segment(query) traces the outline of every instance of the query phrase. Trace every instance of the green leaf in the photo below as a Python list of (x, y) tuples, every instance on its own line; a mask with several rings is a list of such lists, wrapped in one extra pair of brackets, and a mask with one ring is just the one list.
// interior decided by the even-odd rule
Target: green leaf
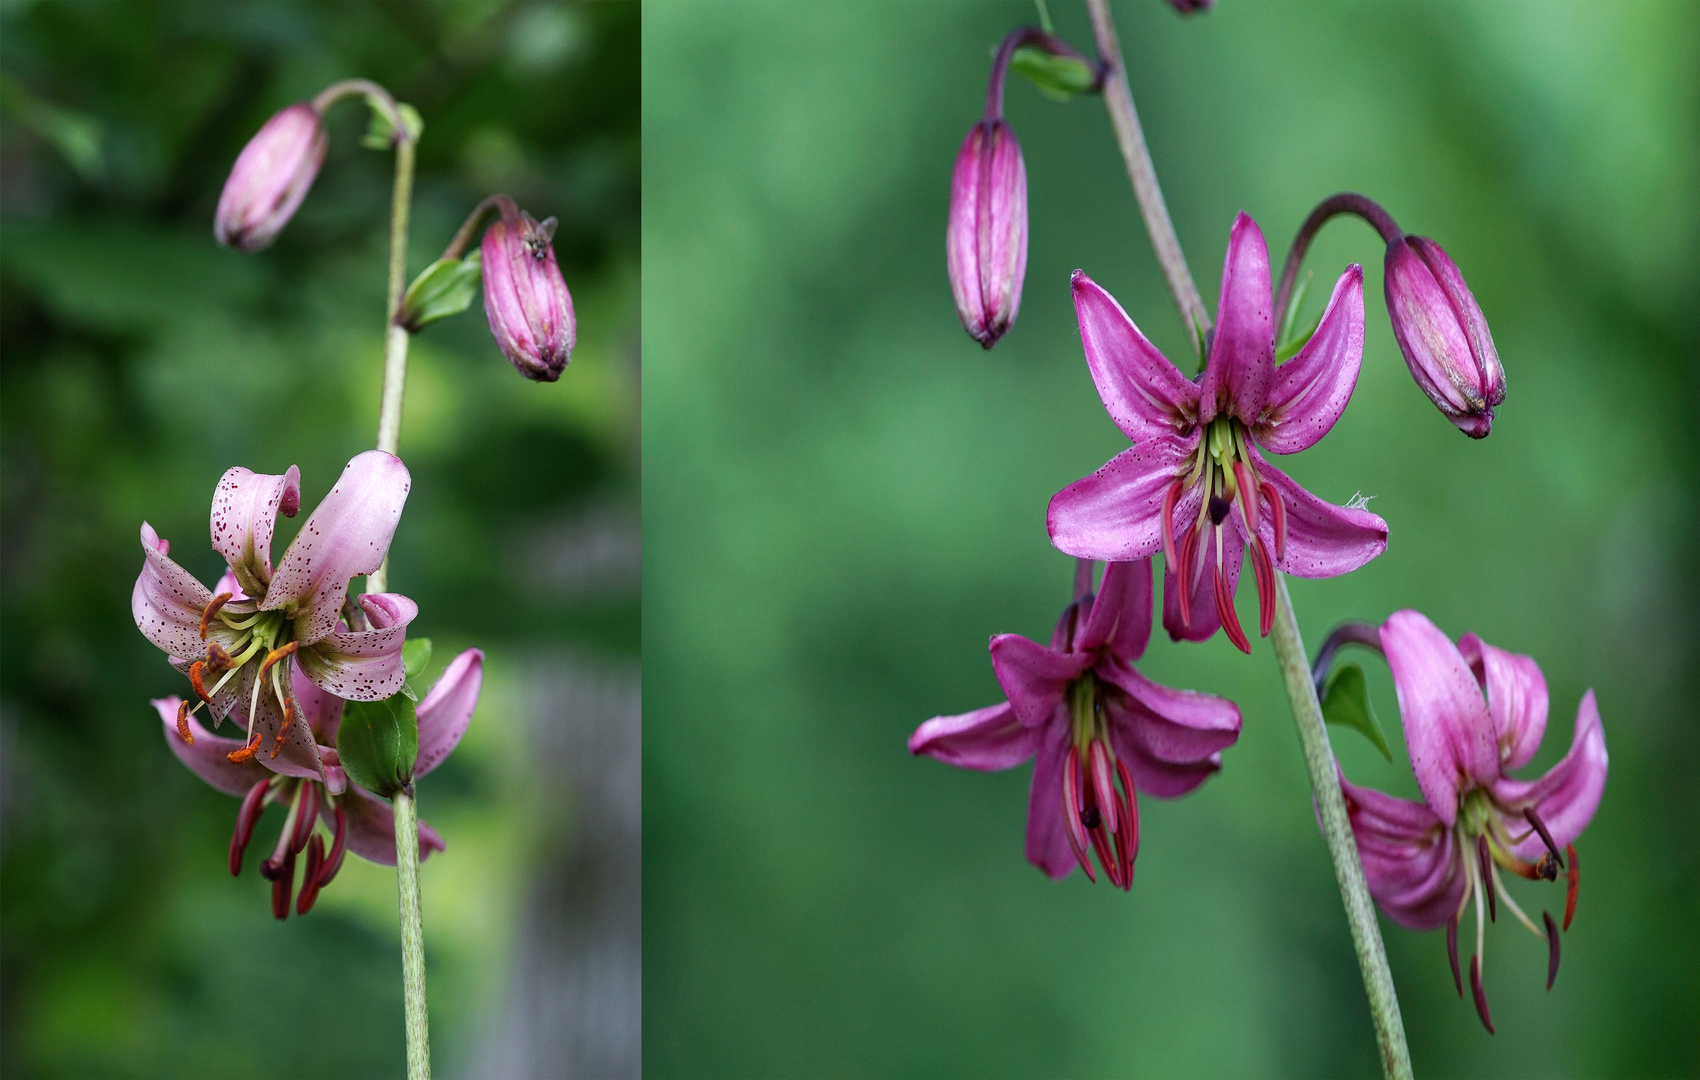
[(380, 796), (389, 798), (410, 786), (418, 750), (417, 720), (414, 702), (402, 693), (376, 702), (346, 702), (337, 735), (337, 750), (343, 768), (355, 783)]
[(1322, 701), (1322, 710), (1326, 722), (1350, 727), (1362, 732), (1390, 762), (1391, 753), (1384, 734), (1368, 698), (1366, 681), (1362, 668), (1356, 664), (1347, 663), (1335, 668), (1330, 674), (1326, 683)]
[[(361, 142), (364, 147), (376, 150), (387, 150), (395, 144), (396, 131), (387, 114), (369, 99), (370, 111), (369, 127)], [(423, 131), (423, 119), (414, 107), (405, 103), (398, 103), (398, 109), (403, 123), (415, 142)]]
[(1027, 45), (1016, 50), (1011, 61), (1011, 68), (1034, 84), (1045, 95), (1059, 101), (1067, 101), (1074, 97), (1095, 92), (1096, 73), (1090, 65), (1076, 58), (1057, 56), (1037, 46)]
[(475, 250), (462, 259), (439, 259), (424, 270), (409, 286), (404, 295), (398, 322), (412, 333), (433, 322), (465, 311), (481, 291), (481, 252)]
[(428, 666), (432, 651), (432, 639), (421, 637), (406, 639), (403, 649), (403, 659), (406, 676), (410, 679), (418, 677)]

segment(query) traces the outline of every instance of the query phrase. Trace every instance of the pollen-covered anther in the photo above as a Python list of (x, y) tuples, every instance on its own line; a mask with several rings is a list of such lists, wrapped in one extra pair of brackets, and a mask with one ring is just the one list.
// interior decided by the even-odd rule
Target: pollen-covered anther
[(269, 756), (272, 760), (277, 758), (284, 744), (284, 737), (294, 723), (297, 710), (292, 696), (286, 694), (283, 699), (283, 721), (274, 738), (274, 744)]
[(197, 697), (204, 703), (211, 704), (212, 700), (204, 686), (202, 675), (203, 668), (206, 666), (204, 661), (195, 661), (190, 666), (188, 674), (192, 687)]
[(238, 764), (246, 762), (254, 758), (259, 749), (263, 736), (261, 732), (256, 731), (247, 745), (237, 750), (230, 752), (227, 756), (228, 760)]
[(218, 594), (207, 604), (202, 613), (199, 625), (199, 635), (204, 640), (207, 636), (210, 623), (226, 603), (233, 599), (235, 594), (224, 592)]
[(216, 642), (210, 641), (207, 645), (205, 664), (205, 671), (216, 674), (229, 670), (234, 664), (234, 660), (226, 650)]
[(180, 703), (177, 714), (176, 721), (177, 732), (182, 740), (189, 745), (194, 745), (194, 737), (188, 726), (189, 702), (185, 700)]
[(293, 640), (285, 645), (269, 652), (263, 662), (259, 671), (259, 677), (263, 678), (272, 666), (278, 662), (295, 653), (299, 647), (299, 641)]

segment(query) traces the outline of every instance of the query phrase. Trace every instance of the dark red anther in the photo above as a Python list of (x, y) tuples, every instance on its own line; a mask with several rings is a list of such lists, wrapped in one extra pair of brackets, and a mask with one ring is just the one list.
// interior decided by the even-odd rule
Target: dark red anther
[(295, 866), (295, 856), (293, 852), (288, 852), (273, 882), (272, 902), (274, 917), (279, 920), (286, 920), (289, 913)]
[(1560, 941), (1559, 930), (1553, 918), (1547, 911), (1543, 910), (1543, 919), (1549, 943), (1549, 972), (1546, 987), (1549, 993), (1553, 985), (1560, 962)]
[(1287, 530), (1284, 505), (1276, 489), (1266, 481), (1260, 481), (1258, 490), (1270, 503), (1275, 542), (1275, 562), (1283, 561)]
[(1178, 557), (1174, 539), (1173, 523), (1174, 511), (1183, 491), (1183, 486), (1181, 480), (1175, 480), (1165, 494), (1161, 517), (1163, 553), (1171, 571), (1180, 577)]
[(1125, 825), (1120, 835), (1126, 837), (1126, 856), (1128, 868), (1127, 879), (1131, 885), (1131, 866), (1137, 857), (1140, 839), (1140, 830), (1136, 792), (1131, 776), (1125, 764), (1118, 758), (1116, 764), (1119, 777), (1125, 797), (1123, 805)]
[(1458, 952), (1458, 919), (1456, 915), (1447, 925), (1446, 941), (1450, 965), (1458, 995), (1462, 1000), (1463, 994), (1463, 985)]
[(1096, 877), (1087, 849), (1088, 844), (1086, 831), (1082, 818), (1084, 808), (1082, 799), (1079, 755), (1076, 747), (1071, 746), (1065, 764), (1063, 779), (1063, 791), (1065, 830), (1074, 854), (1089, 880), (1095, 883)]
[(321, 889), (328, 885), (337, 874), (344, 858), (347, 832), (347, 821), (345, 811), (338, 805), (334, 809), (335, 827), (332, 845), (318, 876), (317, 887)]
[(1245, 523), (1250, 536), (1256, 538), (1259, 530), (1258, 493), (1249, 469), (1245, 462), (1236, 460), (1232, 466)]
[(1568, 877), (1565, 913), (1562, 925), (1564, 930), (1567, 931), (1573, 919), (1575, 910), (1579, 883), (1579, 864), (1574, 844), (1566, 844), (1565, 853), (1568, 857)]
[(304, 781), (300, 805), (297, 812), (290, 841), (290, 851), (297, 854), (306, 847), (309, 839), (312, 835), (318, 818), (319, 790), (317, 783), (310, 781)]
[(1490, 918), (1490, 922), (1496, 922), (1496, 892), (1491, 871), (1491, 862), (1485, 835), (1478, 835), (1477, 850), (1482, 886), (1488, 900)]
[(1217, 613), (1224, 631), (1232, 643), (1245, 654), (1250, 655), (1249, 643), (1240, 625), (1233, 605), (1231, 590), (1221, 557), (1221, 536), (1218, 530), (1216, 542), (1218, 553), (1214, 574), (1214, 590)]
[(1273, 622), (1275, 585), (1274, 571), (1261, 537), (1253, 534), (1249, 546), (1259, 603), (1259, 618), (1260, 636), (1267, 637), (1271, 631)]
[(1477, 1010), (1483, 1024), (1490, 1035), (1496, 1034), (1489, 1010), (1480, 974), (1480, 955), (1473, 955), (1470, 969), (1472, 989)]
[(302, 877), (302, 885), (298, 898), (296, 910), (298, 915), (306, 915), (313, 905), (320, 887), (318, 877), (323, 864), (324, 850), (322, 838), (315, 834), (308, 845), (306, 863)]
[(256, 783), (246, 794), (240, 807), (230, 849), (230, 869), (233, 876), (239, 876), (246, 846), (250, 842), (254, 829), (263, 810), (264, 798), (270, 783), (268, 779)]
[(1550, 853), (1561, 869), (1565, 867), (1565, 862), (1544, 823), (1538, 815), (1533, 807), (1528, 807), (1523, 810), (1523, 815), (1533, 828), (1540, 836)]
[(1178, 589), (1178, 603), (1182, 625), (1190, 627), (1192, 620), (1191, 603), (1196, 575), (1197, 540), (1202, 529), (1194, 527), (1188, 529), (1181, 543), (1178, 564), (1172, 568), (1176, 578)]

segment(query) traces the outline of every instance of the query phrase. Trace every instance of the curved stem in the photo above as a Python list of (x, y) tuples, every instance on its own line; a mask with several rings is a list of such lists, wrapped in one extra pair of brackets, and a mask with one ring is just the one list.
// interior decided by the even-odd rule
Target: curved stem
[(419, 887), (418, 822), (413, 791), (410, 786), (392, 797), (397, 853), (398, 891), (403, 957), (408, 1080), (430, 1080), (430, 1062), (425, 967)]
[(406, 128), (397, 103), (389, 92), (382, 86), (369, 80), (356, 78), (339, 81), (328, 86), (312, 99), (311, 107), (322, 115), (331, 105), (344, 98), (356, 95), (365, 96), (373, 108), (382, 112), (397, 134), (398, 141), (409, 141)]
[(1001, 121), (1007, 71), (1016, 50), (1025, 45), (1035, 45), (1056, 56), (1074, 59), (1095, 68), (1097, 75), (1097, 85), (1101, 88), (1104, 77), (1104, 65), (1095, 66), (1082, 54), (1064, 41), (1045, 30), (1029, 26), (1022, 26), (1011, 30), (1001, 43), (992, 66), (988, 87), (984, 121)]
[(1386, 243), (1392, 244), (1405, 235), (1392, 218), (1379, 204), (1359, 193), (1345, 192), (1333, 195), (1322, 201), (1301, 224), (1285, 262), (1273, 310), (1279, 315), (1285, 313), (1300, 265), (1314, 237), (1327, 220), (1340, 214), (1352, 214), (1361, 218), (1374, 227)]
[(1360, 621), (1349, 621), (1336, 627), (1325, 639), (1312, 666), (1313, 683), (1320, 698), (1334, 655), (1346, 644), (1355, 644), (1372, 649), (1379, 654), (1384, 652), (1380, 639), (1378, 626)]
[(1142, 132), (1127, 80), (1116, 32), (1106, 0), (1087, 0), (1098, 52), (1106, 70), (1102, 91), (1123, 159), (1149, 235), (1174, 300), (1197, 341), (1202, 343), (1211, 323), (1178, 242)]
[(1412, 1073), (1401, 1015), (1373, 905), (1349, 821), (1337, 769), (1306, 654), (1283, 574), (1277, 572), (1275, 617), (1271, 637), (1293, 713), (1322, 828), (1349, 923), (1381, 1051), (1384, 1074), (1392, 1080), (1409, 1080)]
[(505, 194), (495, 194), (487, 197), (473, 209), (445, 249), (441, 259), (458, 259), (464, 256), (488, 218), (494, 213), (499, 213), (504, 220), (517, 218), (519, 211), (513, 200)]

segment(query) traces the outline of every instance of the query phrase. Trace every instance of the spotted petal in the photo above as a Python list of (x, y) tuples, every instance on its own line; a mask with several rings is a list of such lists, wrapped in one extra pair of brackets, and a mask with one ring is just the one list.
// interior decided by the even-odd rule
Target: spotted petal
[(1252, 430), (1256, 440), (1272, 453), (1289, 454), (1311, 447), (1333, 427), (1349, 401), (1361, 368), (1365, 329), (1361, 267), (1353, 264), (1341, 275), (1314, 334), (1296, 356), (1274, 369), (1273, 384), (1262, 417)]
[(1380, 637), (1395, 686), (1409, 754), (1417, 782), (1430, 808), (1449, 828), (1456, 822), (1459, 794), (1473, 786), (1488, 787), (1501, 778), (1492, 720), (1485, 699), (1466, 661), (1450, 640), (1422, 613), (1409, 609), (1394, 613), (1380, 629)]
[(1130, 561), (1149, 557), (1162, 547), (1162, 507), (1169, 488), (1181, 475), (1188, 456), (1200, 441), (1196, 430), (1187, 436), (1167, 435), (1153, 438), (1119, 453), (1096, 472), (1064, 488), (1051, 499), (1046, 523), (1053, 544), (1068, 555), (1105, 561)]
[[(298, 714), (285, 730), (283, 710), (278, 703), (270, 671), (258, 694), (254, 693), (258, 664), (250, 664), (243, 670), (241, 690), (231, 716), (244, 731), (248, 730), (250, 704), (256, 706), (252, 730), (263, 735), (255, 760), (274, 773), (324, 782), (322, 762), (308, 723)], [(273, 756), (280, 730), (284, 735), (282, 748)]]
[(1204, 424), (1222, 411), (1250, 425), (1257, 423), (1263, 412), (1273, 376), (1273, 302), (1267, 246), (1260, 228), (1242, 211), (1234, 222), (1224, 261), (1216, 324), (1200, 389), (1199, 421)]
[(362, 594), (358, 599), (369, 620), (371, 630), (334, 632), (299, 650), (298, 660), (303, 672), (323, 689), (345, 700), (377, 701), (399, 692), (406, 678), (402, 654), (407, 626), (418, 614), (417, 604), (399, 593)]
[(145, 561), (132, 594), (132, 612), (137, 626), (149, 641), (172, 656), (191, 659), (204, 655), (205, 643), (199, 632), (201, 615), (213, 596), (200, 581), (168, 556), (169, 545), (144, 521), (140, 535)]
[(226, 471), (216, 487), (211, 510), (210, 528), (213, 547), (224, 557), (243, 592), (251, 596), (263, 595), (272, 573), (271, 544), (278, 512), (293, 518), (299, 507), (299, 470), (292, 464), (285, 474), (257, 474), (244, 467), (234, 467)]
[(908, 741), (911, 754), (930, 756), (946, 764), (981, 771), (998, 771), (1016, 766), (1034, 756), (1045, 729), (1022, 724), (1007, 701), (960, 715), (935, 717), (921, 724)]
[[(354, 785), (350, 785), (341, 800), (347, 822), (347, 847), (355, 854), (377, 864), (392, 866), (396, 864), (396, 841), (393, 811), (388, 803)], [(444, 851), (446, 846), (441, 836), (424, 821), (419, 821), (419, 856), (422, 862), (433, 851)], [(321, 818), (331, 830), (335, 828), (334, 812), (327, 800), (321, 803)]]
[[(1256, 470), (1282, 500), (1286, 522), (1285, 548), (1275, 564), (1279, 570), (1297, 577), (1322, 578), (1337, 576), (1359, 568), (1385, 551), (1388, 532), (1385, 521), (1367, 509), (1335, 506), (1313, 495), (1282, 471), (1269, 464), (1254, 447), (1250, 452)], [(1269, 551), (1275, 552), (1274, 515), (1265, 498), (1259, 518), (1259, 531)]]
[(271, 779), (272, 773), (254, 760), (236, 763), (229, 760), (228, 755), (244, 746), (243, 740), (224, 738), (213, 735), (192, 715), (186, 719), (189, 730), (194, 739), (193, 746), (184, 742), (178, 732), (176, 718), (182, 699), (177, 697), (152, 700), (163, 723), (166, 740), (175, 756), (194, 773), (217, 790), (235, 796), (244, 796), (259, 781)]
[[(1579, 703), (1572, 744), (1565, 757), (1543, 776), (1532, 782), (1503, 777), (1495, 783), (1491, 792), (1498, 803), (1512, 807), (1534, 806), (1559, 848), (1575, 840), (1589, 823), (1601, 799), (1608, 769), (1608, 758), (1594, 691), (1590, 689)], [(1546, 847), (1538, 835), (1526, 836), (1513, 850), (1523, 859), (1537, 860)]]
[(482, 682), (484, 653), (477, 649), (468, 649), (454, 658), (417, 707), (418, 749), (414, 771), (415, 778), (428, 774), (453, 751), (467, 729), (478, 701)]
[(1103, 404), (1116, 425), (1135, 443), (1159, 436), (1177, 434), (1197, 412), (1199, 389), (1147, 340), (1116, 300), (1083, 272), (1076, 269), (1071, 282), (1081, 338), (1089, 369)]

